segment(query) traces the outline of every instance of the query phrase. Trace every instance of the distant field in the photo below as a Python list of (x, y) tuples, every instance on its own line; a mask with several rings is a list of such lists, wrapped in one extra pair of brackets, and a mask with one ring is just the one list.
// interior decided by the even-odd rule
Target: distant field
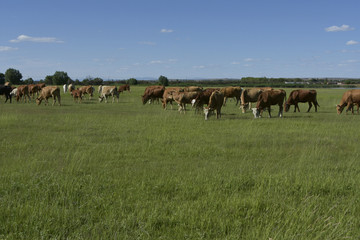
[[(81, 104), (74, 103), (68, 94), (62, 93), (62, 107), (20, 103), (4, 104), (4, 97), (0, 102), (0, 239), (202, 239), (360, 239), (360, 176), (359, 125), (360, 115), (337, 115), (335, 105), (339, 103), (345, 89), (317, 89), (320, 108), (315, 112), (306, 113), (307, 104), (300, 104), (301, 113), (293, 113), (293, 105), (283, 119), (271, 118), (254, 119), (252, 113), (242, 114), (233, 101), (229, 101), (219, 121), (213, 116), (206, 122), (203, 115), (195, 115), (191, 108), (185, 115), (177, 113), (177, 109), (164, 111), (159, 104), (142, 105), (140, 97), (145, 87), (132, 87), (132, 92), (120, 94), (120, 103), (98, 103), (97, 93), (92, 101), (86, 100)], [(273, 106), (274, 117), (279, 109)], [(287, 97), (292, 89), (286, 89)]]

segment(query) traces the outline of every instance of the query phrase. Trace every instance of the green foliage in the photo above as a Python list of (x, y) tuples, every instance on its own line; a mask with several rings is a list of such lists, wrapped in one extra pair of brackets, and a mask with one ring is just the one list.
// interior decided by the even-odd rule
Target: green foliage
[(4, 84), (5, 82), (5, 75), (2, 73), (0, 73), (0, 84)]
[(27, 78), (27, 79), (23, 81), (23, 84), (34, 84), (34, 80), (31, 78)]
[(53, 83), (53, 76), (49, 75), (47, 75), (44, 80), (44, 83), (47, 85), (52, 85)]
[(102, 85), (103, 83), (103, 79), (99, 78), (100, 77), (94, 78), (93, 78), (90, 76), (86, 77), (84, 80), (83, 78), (82, 84), (85, 85)]
[(169, 85), (169, 81), (167, 77), (161, 75), (158, 79), (158, 82), (160, 85), (167, 86)]
[[(279, 239), (358, 239), (360, 232), (359, 224), (360, 170), (358, 144), (359, 132), (356, 127), (359, 121), (360, 115), (337, 115), (335, 108), (345, 90), (318, 89), (319, 113), (306, 113), (307, 104), (299, 103), (301, 113), (286, 112), (283, 119), (276, 118), (268, 119), (265, 112), (263, 119), (254, 119), (251, 113), (242, 114), (232, 100), (222, 110), (222, 119), (216, 120), (213, 116), (207, 122), (190, 108), (186, 114), (179, 114), (177, 109), (164, 111), (159, 103), (143, 106), (139, 96), (144, 92), (145, 86), (134, 86), (131, 94), (121, 94), (119, 103), (100, 104), (95, 100), (83, 100), (83, 104), (75, 104), (69, 93), (61, 93), (62, 107), (31, 104), (0, 104), (0, 239)], [(273, 112), (277, 112), (278, 107), (273, 106)]]
[(19, 70), (13, 69), (14, 68), (9, 68), (5, 73), (5, 81), (10, 82), (12, 84), (16, 85), (21, 84), (22, 75)]
[(66, 74), (68, 73), (61, 71), (56, 71), (52, 78), (52, 81), (53, 85), (62, 85), (67, 84), (70, 80), (71, 82), (71, 78)]
[(138, 83), (138, 82), (135, 78), (131, 78), (127, 80), (127, 84), (132, 85), (137, 85)]

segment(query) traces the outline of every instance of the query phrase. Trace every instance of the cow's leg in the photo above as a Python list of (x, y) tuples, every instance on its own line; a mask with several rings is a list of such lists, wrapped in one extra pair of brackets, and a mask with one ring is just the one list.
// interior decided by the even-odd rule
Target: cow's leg
[(227, 97), (224, 97), (223, 107), (224, 106), (226, 105)]
[[(312, 107), (312, 103), (310, 102), (308, 102), (309, 106), (308, 110), (306, 111), (309, 112)], [(315, 107), (316, 109), (316, 104)]]
[(279, 106), (279, 112), (278, 117), (282, 118), (283, 114), (283, 106), (281, 103)]
[(269, 118), (271, 118), (271, 110), (270, 105), (268, 108)]
[(316, 101), (313, 101), (313, 104), (315, 108), (315, 112), (317, 112), (317, 105)]

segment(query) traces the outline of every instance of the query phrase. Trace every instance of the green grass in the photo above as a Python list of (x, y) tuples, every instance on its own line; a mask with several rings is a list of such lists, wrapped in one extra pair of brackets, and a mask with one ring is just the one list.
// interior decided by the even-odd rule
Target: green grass
[[(62, 94), (63, 107), (16, 103), (8, 104), (0, 103), (0, 239), (196, 239), (358, 239), (360, 235), (360, 170), (359, 132), (358, 127), (359, 115), (337, 115), (335, 107), (345, 90), (318, 89), (319, 111), (306, 113), (307, 104), (300, 104), (301, 113), (293, 113), (293, 108), (280, 119), (276, 117), (269, 119), (265, 113), (263, 119), (254, 119), (251, 113), (242, 114), (231, 100), (223, 110), (222, 119), (218, 120), (213, 116), (206, 122), (203, 115), (195, 115), (192, 109), (184, 115), (174, 110), (164, 111), (158, 104), (142, 106), (140, 97), (145, 87), (132, 87), (132, 92), (121, 94), (119, 103), (98, 103), (96, 99), (79, 104), (74, 103), (68, 94)], [(273, 107), (273, 116), (277, 114), (277, 107)], [(291, 89), (286, 89), (288, 96)]]

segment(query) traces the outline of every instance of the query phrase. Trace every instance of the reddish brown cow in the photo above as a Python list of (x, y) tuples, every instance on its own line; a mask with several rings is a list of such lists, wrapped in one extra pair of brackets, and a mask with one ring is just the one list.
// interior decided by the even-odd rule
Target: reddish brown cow
[(150, 86), (146, 88), (143, 95), (142, 96), (142, 101), (144, 105), (150, 100), (154, 101), (156, 98), (157, 100), (162, 98), (165, 90), (165, 87), (161, 86)]
[(253, 108), (254, 117), (256, 118), (261, 117), (262, 110), (263, 111), (266, 107), (268, 110), (269, 116), (271, 119), (271, 112), (270, 114), (271, 109), (271, 105), (278, 105), (279, 107), (279, 111), (278, 116), (282, 118), (283, 110), (283, 105), (284, 101), (286, 98), (286, 93), (284, 90), (280, 89), (281, 90), (275, 90), (265, 91), (260, 94), (257, 103), (256, 108)]
[(30, 98), (28, 85), (21, 85), (17, 87), (18, 91), (17, 89), (16, 100), (18, 101), (23, 98), (24, 102), (26, 102), (27, 101), (26, 97), (27, 99), (28, 97), (28, 102), (32, 101), (31, 100), (31, 98)]
[(126, 85), (122, 85), (118, 87), (118, 92), (121, 93), (125, 91), (127, 91), (131, 92), (130, 89), (130, 85), (128, 84), (124, 84)]
[(202, 87), (194, 86), (189, 86), (184, 88), (184, 92), (196, 92), (201, 91), (204, 89)]
[(173, 95), (173, 99), (178, 103), (179, 107), (178, 111), (181, 113), (182, 111), (185, 115), (186, 109), (186, 104), (191, 104), (191, 101), (196, 98), (196, 97), (198, 94), (198, 92), (174, 92)]
[(80, 89), (74, 89), (72, 90), (71, 91), (71, 95), (73, 98), (74, 102), (76, 102), (76, 99), (78, 103), (81, 103), (82, 99), (83, 93)]
[(207, 120), (209, 116), (209, 114), (215, 110), (216, 110), (216, 115), (217, 119), (221, 117), (221, 107), (223, 106), (224, 96), (222, 92), (215, 90), (211, 95), (209, 101), (208, 107), (206, 108), (204, 108), (205, 120)]
[(28, 87), (30, 96), (31, 94), (34, 99), (36, 93), (37, 95), (40, 90), (39, 86), (36, 84), (29, 84)]
[(202, 109), (205, 103), (207, 106), (209, 103), (210, 98), (211, 94), (215, 91), (220, 91), (220, 89), (218, 88), (208, 88), (203, 91), (198, 93), (198, 94), (194, 100), (192, 102), (192, 106), (195, 107), (195, 113)]
[(242, 113), (245, 113), (247, 108), (249, 107), (250, 110), (251, 106), (252, 101), (253, 102), (257, 102), (259, 96), (264, 90), (260, 88), (251, 88), (247, 89), (244, 89), (241, 94), (241, 103), (240, 108), (242, 109)]
[(93, 96), (93, 94), (95, 90), (91, 85), (87, 85), (89, 86), (83, 86), (77, 89), (80, 91), (81, 91), (83, 97), (84, 96), (87, 94), (89, 94), (89, 99), (90, 101)]
[(359, 105), (360, 103), (360, 89), (352, 89), (354, 90), (349, 90), (344, 93), (341, 100), (340, 105), (339, 103), (336, 107), (338, 115), (339, 114), (341, 114), (346, 105), (347, 107), (346, 113), (347, 112), (351, 109), (353, 115), (354, 113), (353, 105)]
[(300, 89), (298, 90), (294, 90), (290, 93), (289, 97), (285, 103), (284, 105), (285, 109), (285, 112), (288, 112), (290, 108), (291, 105), (295, 105), (295, 107), (294, 111), (295, 113), (297, 108), (300, 113), (300, 110), (298, 104), (299, 102), (303, 103), (308, 102), (309, 106), (307, 112), (309, 112), (312, 106), (312, 103), (315, 107), (315, 112), (317, 112), (317, 108), (318, 106), (320, 107), (317, 101), (317, 94), (316, 90), (304, 90)]

